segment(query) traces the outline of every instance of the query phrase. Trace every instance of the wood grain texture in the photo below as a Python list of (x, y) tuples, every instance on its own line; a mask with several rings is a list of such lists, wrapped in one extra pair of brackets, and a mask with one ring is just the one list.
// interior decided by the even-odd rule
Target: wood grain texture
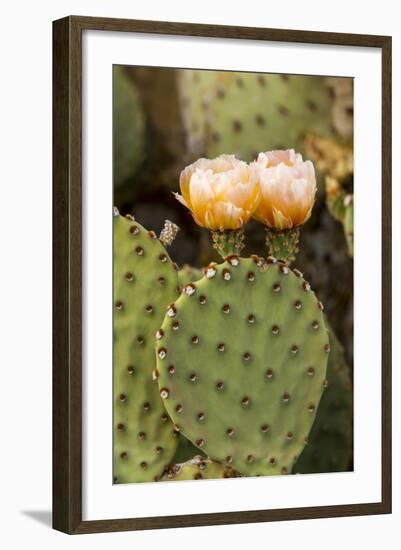
[(391, 513), (392, 501), (392, 366), (391, 354), (392, 350), (392, 254), (391, 250), (392, 240), (392, 203), (391, 199), (392, 193), (392, 44), (391, 37), (383, 37), (382, 50), (382, 336), (382, 466), (382, 502), (386, 504), (388, 513)]
[[(391, 509), (391, 37), (381, 36), (315, 32), (298, 30), (273, 29), (130, 20), (72, 16), (53, 22), (53, 528), (71, 534), (259, 522), (390, 513)], [(380, 48), (382, 52), (382, 166), (382, 206), (383, 222), (382, 247), (382, 500), (376, 503), (221, 513), (89, 521), (82, 521), (82, 239), (81, 130), (82, 126), (81, 71), (81, 36), (83, 30), (98, 30), (191, 36), (322, 44)]]
[(81, 227), (81, 70), (80, 33), (68, 18), (54, 22), (53, 45), (53, 524), (54, 528), (70, 533), (75, 531), (81, 521), (81, 445), (82, 437), (81, 422), (82, 400), (81, 393), (82, 355), (81, 350), (82, 324), (81, 295), (82, 282), (81, 265), (82, 260)]

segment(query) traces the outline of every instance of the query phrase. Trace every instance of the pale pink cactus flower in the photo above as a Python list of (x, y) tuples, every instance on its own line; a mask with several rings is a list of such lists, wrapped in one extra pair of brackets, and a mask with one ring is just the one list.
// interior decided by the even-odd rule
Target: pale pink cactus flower
[(184, 169), (180, 176), (180, 188), (182, 195), (174, 192), (175, 198), (190, 210), (196, 223), (213, 231), (238, 230), (253, 216), (260, 199), (259, 185), (255, 173), (250, 171), (248, 164), (238, 159), (233, 155), (222, 155), (214, 159), (201, 158)]
[(264, 153), (259, 153), (257, 160), (250, 164), (251, 178), (257, 180), (260, 186), (261, 198), (253, 217), (267, 226), (278, 230), (289, 229), (302, 225), (309, 219), (314, 204), (317, 187), (313, 163), (309, 160), (303, 161), (301, 154), (297, 153), (292, 149), (271, 151)]

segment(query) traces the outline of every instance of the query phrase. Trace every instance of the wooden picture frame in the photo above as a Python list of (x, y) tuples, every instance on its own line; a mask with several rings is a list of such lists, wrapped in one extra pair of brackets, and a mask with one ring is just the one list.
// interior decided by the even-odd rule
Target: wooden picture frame
[[(71, 16), (53, 22), (53, 262), (53, 477), (53, 528), (71, 534), (260, 522), (391, 513), (391, 37), (381, 36), (209, 25)], [(382, 493), (381, 501), (372, 503), (201, 514), (191, 515), (87, 521), (82, 521), (82, 260), (82, 203), (81, 164), (82, 90), (81, 83), (82, 61), (82, 47), (81, 38), (83, 30), (96, 30), (219, 38), (228, 38), (376, 48), (381, 51), (382, 65), (382, 329)]]

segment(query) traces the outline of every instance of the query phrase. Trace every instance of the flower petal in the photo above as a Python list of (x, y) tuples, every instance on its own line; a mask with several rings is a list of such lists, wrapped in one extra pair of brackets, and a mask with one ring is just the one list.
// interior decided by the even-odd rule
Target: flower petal
[(242, 208), (235, 207), (232, 203), (226, 202), (217, 202), (213, 204), (211, 211), (210, 209), (207, 214), (208, 227), (213, 230), (219, 230), (221, 231), (233, 229), (239, 229), (244, 224), (244, 215), (245, 213)]
[(214, 196), (210, 185), (207, 172), (202, 172), (201, 170), (197, 170), (192, 176), (190, 181), (189, 192), (190, 192), (191, 208), (193, 214), (197, 221), (200, 225), (204, 224), (205, 216), (206, 212), (210, 207), (213, 201)]
[(246, 163), (238, 159), (233, 155), (221, 155), (214, 159), (200, 159), (188, 166), (181, 172), (180, 181), (181, 195), (175, 194), (176, 199), (189, 209), (190, 209), (194, 219), (199, 225), (219, 230), (232, 229), (237, 229), (247, 222), (258, 206), (261, 197), (258, 174), (255, 166), (251, 169)]
[(261, 200), (254, 214), (255, 218), (272, 227), (283, 229), (303, 224), (310, 216), (316, 193), (316, 182), (313, 164), (309, 161), (303, 162), (301, 155), (292, 150), (285, 151), (275, 151), (259, 154), (257, 162), (250, 168), (251, 174), (258, 174), (261, 192)]
[(184, 197), (175, 192), (173, 192), (174, 197), (182, 204), (188, 208), (189, 208), (189, 206)]
[(293, 224), (290, 218), (287, 218), (281, 211), (274, 207), (273, 206), (273, 211), (274, 227), (280, 230), (292, 228)]
[(255, 182), (239, 183), (230, 189), (227, 194), (227, 199), (231, 201), (234, 205), (253, 212), (256, 208), (259, 202), (260, 198), (260, 190), (258, 182), (254, 181)]

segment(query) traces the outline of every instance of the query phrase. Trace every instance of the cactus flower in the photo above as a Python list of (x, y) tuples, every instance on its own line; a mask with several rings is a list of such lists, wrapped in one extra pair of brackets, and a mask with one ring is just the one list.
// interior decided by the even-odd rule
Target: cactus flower
[(249, 166), (232, 155), (222, 155), (214, 159), (208, 159), (202, 158), (185, 168), (180, 174), (180, 187), (182, 195), (174, 192), (175, 198), (190, 210), (196, 223), (213, 231), (239, 230), (249, 220), (254, 213), (260, 199), (260, 193), (256, 173), (250, 171)]
[(256, 219), (271, 228), (279, 230), (289, 229), (300, 226), (309, 219), (315, 199), (316, 187), (315, 171), (312, 161), (303, 161), (301, 154), (291, 150), (277, 150), (259, 154), (257, 161), (251, 163), (250, 168), (253, 178), (256, 173), (256, 178), (259, 182), (261, 194), (261, 199), (254, 215)]

